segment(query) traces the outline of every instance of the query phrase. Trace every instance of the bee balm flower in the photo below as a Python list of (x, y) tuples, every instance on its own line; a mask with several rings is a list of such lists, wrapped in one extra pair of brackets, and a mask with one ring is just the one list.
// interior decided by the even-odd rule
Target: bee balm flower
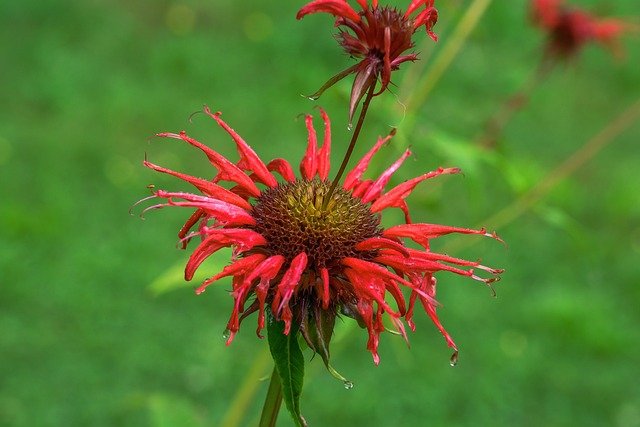
[[(472, 278), (488, 284), (498, 279), (502, 271), (430, 251), (429, 240), (451, 233), (476, 234), (499, 238), (485, 231), (412, 222), (405, 199), (419, 183), (440, 175), (458, 173), (458, 169), (438, 169), (409, 180), (385, 192), (390, 177), (410, 154), (408, 150), (376, 179), (362, 179), (372, 157), (391, 137), (381, 138), (347, 175), (342, 185), (329, 195), (330, 122), (324, 111), (320, 109), (324, 124), (324, 143), (319, 147), (311, 115), (305, 117), (309, 145), (300, 164), (300, 177), (296, 177), (292, 167), (286, 160), (279, 158), (265, 164), (247, 143), (216, 114), (205, 107), (205, 112), (230, 135), (236, 144), (240, 159), (235, 165), (215, 151), (185, 134), (162, 133), (157, 136), (185, 141), (205, 154), (218, 173), (211, 180), (193, 177), (144, 161), (144, 165), (156, 171), (172, 175), (192, 184), (201, 194), (155, 190), (149, 198), (163, 201), (144, 210), (173, 206), (194, 210), (178, 234), (184, 246), (195, 237), (202, 239), (186, 264), (185, 277), (188, 281), (207, 257), (225, 247), (232, 247), (232, 263), (202, 283), (196, 292), (201, 293), (209, 286), (224, 277), (231, 277), (234, 305), (228, 325), (228, 345), (239, 330), (241, 322), (251, 313), (257, 312), (257, 335), (265, 326), (265, 308), (277, 320), (284, 322), (284, 334), (299, 330), (312, 349), (320, 349), (330, 337), (336, 316), (341, 315), (353, 318), (369, 332), (368, 348), (378, 364), (378, 338), (385, 329), (383, 318), (387, 317), (393, 328), (406, 338), (403, 319), (414, 329), (412, 318), (418, 300), (453, 349), (456, 345), (437, 319), (434, 273), (445, 271)], [(404, 210), (406, 223), (385, 229), (380, 226), (380, 212), (393, 207)], [(423, 247), (419, 250), (404, 246), (403, 239), (411, 239)], [(477, 276), (473, 269), (486, 271), (489, 278)], [(236, 185), (229, 189), (220, 185), (224, 180)], [(402, 292), (407, 289), (408, 303)]]
[(567, 58), (577, 54), (582, 47), (589, 42), (594, 41), (604, 45), (619, 53), (618, 40), (622, 32), (637, 28), (620, 20), (610, 18), (602, 19), (593, 16), (585, 10), (575, 7), (565, 5), (562, 0), (532, 0), (531, 7), (531, 14), (534, 24), (546, 31), (548, 35), (547, 52), (554, 57)]
[[(319, 90), (309, 97), (315, 100), (328, 88), (350, 74), (356, 74), (351, 94), (350, 107), (350, 123), (357, 105), (368, 89), (380, 79), (381, 86), (376, 95), (385, 91), (390, 83), (392, 71), (397, 70), (403, 62), (417, 60), (416, 53), (404, 53), (415, 46), (411, 36), (419, 29), (424, 26), (429, 36), (436, 42), (438, 37), (432, 32), (432, 27), (436, 24), (438, 16), (437, 10), (433, 6), (435, 0), (413, 0), (404, 14), (394, 8), (386, 7), (379, 8), (377, 0), (372, 1), (371, 8), (365, 0), (357, 0), (363, 11), (357, 12), (344, 0), (315, 0), (300, 9), (297, 15), (298, 20), (309, 14), (321, 12), (330, 13), (336, 17), (335, 26), (341, 28), (337, 36), (338, 42), (350, 56), (359, 59), (359, 62), (334, 76)], [(421, 6), (425, 7), (413, 17), (412, 16)]]

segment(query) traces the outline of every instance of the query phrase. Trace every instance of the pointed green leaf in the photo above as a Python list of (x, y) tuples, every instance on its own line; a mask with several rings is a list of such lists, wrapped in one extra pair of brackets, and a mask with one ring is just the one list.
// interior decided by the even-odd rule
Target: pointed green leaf
[(298, 327), (293, 324), (288, 335), (284, 334), (285, 325), (283, 321), (278, 321), (269, 313), (267, 329), (270, 349), (276, 368), (281, 380), (283, 399), (297, 426), (300, 427), (307, 427), (306, 422), (302, 416), (300, 410), (300, 398), (302, 390), (304, 375), (304, 358), (297, 339)]

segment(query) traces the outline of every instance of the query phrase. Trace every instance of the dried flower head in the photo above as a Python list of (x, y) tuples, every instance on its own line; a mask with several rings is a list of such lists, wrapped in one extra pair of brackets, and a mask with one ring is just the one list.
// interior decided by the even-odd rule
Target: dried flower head
[[(321, 12), (330, 13), (336, 17), (335, 26), (341, 29), (336, 37), (339, 43), (350, 56), (361, 60), (355, 65), (350, 67), (334, 76), (319, 90), (309, 97), (315, 100), (327, 89), (350, 74), (356, 74), (350, 98), (350, 123), (358, 103), (369, 88), (380, 79), (381, 86), (375, 96), (385, 91), (390, 83), (392, 71), (399, 69), (400, 64), (407, 61), (415, 61), (418, 57), (413, 53), (404, 53), (415, 46), (411, 36), (423, 25), (429, 36), (436, 42), (438, 37), (431, 31), (439, 16), (434, 6), (434, 0), (413, 0), (404, 14), (396, 9), (387, 6), (379, 8), (377, 0), (373, 0), (370, 7), (365, 0), (357, 0), (363, 11), (357, 12), (344, 0), (315, 0), (303, 7), (297, 14), (298, 20), (309, 14)], [(422, 6), (425, 7), (414, 17), (410, 16)]]
[(548, 33), (547, 53), (553, 57), (567, 58), (576, 55), (584, 45), (592, 41), (602, 44), (611, 49), (615, 54), (620, 55), (619, 38), (624, 31), (635, 29), (635, 27), (621, 20), (609, 18), (596, 18), (586, 11), (576, 7), (565, 5), (562, 0), (532, 0), (531, 7), (531, 14), (533, 23)]
[[(299, 330), (310, 346), (328, 360), (328, 346), (336, 316), (343, 315), (355, 319), (369, 334), (368, 348), (378, 364), (378, 337), (386, 328), (382, 317), (386, 313), (391, 327), (407, 339), (402, 319), (414, 330), (413, 316), (415, 303), (419, 301), (428, 315), (444, 335), (449, 346), (455, 348), (454, 342), (438, 320), (434, 272), (447, 271), (489, 284), (497, 280), (501, 271), (480, 264), (432, 252), (428, 246), (431, 239), (451, 233), (486, 235), (499, 240), (495, 233), (426, 223), (412, 224), (405, 199), (419, 183), (443, 174), (456, 174), (458, 169), (438, 169), (401, 183), (388, 191), (384, 190), (391, 177), (410, 154), (408, 150), (376, 179), (362, 179), (372, 157), (393, 135), (381, 138), (347, 175), (343, 183), (328, 197), (331, 139), (329, 117), (320, 109), (324, 124), (324, 143), (319, 149), (311, 115), (304, 117), (308, 134), (308, 147), (300, 165), (300, 178), (296, 177), (289, 163), (281, 157), (265, 164), (244, 140), (220, 118), (220, 113), (212, 113), (205, 105), (205, 112), (233, 138), (241, 158), (235, 165), (215, 151), (185, 134), (162, 133), (157, 136), (184, 141), (203, 152), (218, 172), (212, 180), (198, 178), (167, 169), (145, 160), (144, 165), (156, 171), (172, 175), (193, 185), (202, 195), (152, 189), (153, 195), (146, 199), (164, 199), (144, 211), (173, 205), (195, 210), (178, 234), (184, 246), (195, 237), (202, 239), (186, 264), (185, 279), (192, 279), (196, 270), (207, 257), (225, 247), (232, 247), (232, 263), (203, 283), (196, 291), (199, 295), (210, 285), (224, 277), (231, 277), (234, 306), (228, 325), (228, 345), (233, 340), (243, 319), (253, 312), (258, 312), (258, 337), (265, 326), (265, 310), (277, 320), (284, 322), (284, 334)], [(402, 208), (407, 223), (385, 229), (380, 226), (380, 214), (385, 208)], [(410, 239), (422, 246), (420, 250), (405, 246), (403, 239)], [(489, 278), (477, 276), (473, 269), (484, 270)], [(220, 185), (223, 180), (236, 185), (228, 189)], [(402, 288), (407, 288), (409, 295), (407, 304)], [(285, 179), (278, 182), (274, 173)]]

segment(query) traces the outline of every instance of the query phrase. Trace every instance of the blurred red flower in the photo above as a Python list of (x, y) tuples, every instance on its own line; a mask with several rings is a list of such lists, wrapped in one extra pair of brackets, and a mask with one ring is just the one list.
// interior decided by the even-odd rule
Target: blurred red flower
[(547, 49), (548, 54), (555, 57), (567, 58), (576, 55), (585, 44), (594, 41), (604, 45), (612, 50), (616, 54), (620, 55), (619, 38), (622, 33), (635, 28), (634, 26), (621, 20), (610, 18), (598, 18), (578, 7), (568, 6), (561, 0), (531, 0), (531, 15), (534, 24), (546, 31), (548, 36)]

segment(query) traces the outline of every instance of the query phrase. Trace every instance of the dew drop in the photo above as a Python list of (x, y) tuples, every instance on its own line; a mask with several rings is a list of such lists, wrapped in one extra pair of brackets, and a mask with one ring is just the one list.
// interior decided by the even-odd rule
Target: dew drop
[(354, 128), (353, 127), (352, 123), (349, 123), (347, 127), (347, 130), (350, 131)]
[(450, 364), (452, 367), (457, 365), (458, 361), (458, 351), (456, 350), (453, 354), (450, 359)]
[(354, 385), (351, 381), (345, 380), (344, 382), (344, 386), (346, 390), (349, 390), (353, 388), (354, 386)]
[(314, 101), (315, 101), (319, 99), (319, 96), (306, 96), (309, 100)]
[(229, 339), (230, 335), (230, 333), (229, 329), (226, 329), (223, 331), (223, 335), (222, 335), (225, 340)]

